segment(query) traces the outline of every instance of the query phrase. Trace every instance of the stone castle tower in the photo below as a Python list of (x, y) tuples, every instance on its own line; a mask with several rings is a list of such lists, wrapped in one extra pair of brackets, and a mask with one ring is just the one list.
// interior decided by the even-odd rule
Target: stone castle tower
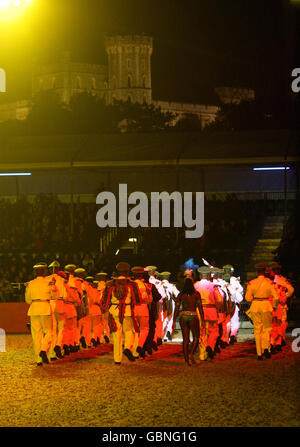
[[(73, 95), (85, 92), (103, 99), (108, 104), (112, 104), (116, 100), (129, 101), (142, 104), (152, 104), (156, 107), (160, 107), (163, 112), (171, 112), (177, 115), (171, 125), (175, 124), (177, 120), (188, 115), (196, 115), (201, 121), (202, 128), (214, 120), (219, 107), (214, 104), (195, 104), (152, 100), (151, 71), (151, 57), (153, 49), (153, 38), (145, 35), (116, 35), (105, 37), (105, 47), (107, 55), (107, 65), (84, 63), (79, 63), (72, 60), (70, 52), (66, 51), (52, 63), (44, 64), (34, 64), (32, 78), (32, 96), (43, 90), (54, 90), (64, 103), (68, 105)], [(0, 122), (16, 119), (26, 119), (31, 107), (30, 101), (23, 100), (14, 103), (0, 104)], [(219, 90), (226, 98), (232, 95), (231, 89)]]
[(108, 83), (107, 102), (110, 103), (115, 99), (119, 100), (150, 104), (152, 101), (151, 76), (151, 56), (153, 48), (153, 41), (152, 37), (141, 35), (134, 35), (130, 36), (111, 36), (106, 38), (106, 49), (108, 57)]

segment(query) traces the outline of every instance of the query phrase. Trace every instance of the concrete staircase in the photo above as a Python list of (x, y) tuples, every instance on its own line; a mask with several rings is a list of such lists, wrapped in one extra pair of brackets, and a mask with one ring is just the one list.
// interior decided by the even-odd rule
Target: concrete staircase
[(265, 223), (262, 233), (256, 244), (252, 253), (248, 264), (247, 265), (247, 281), (253, 279), (256, 275), (255, 268), (255, 264), (260, 262), (264, 262), (268, 263), (274, 261), (274, 255), (273, 251), (279, 246), (282, 235), (284, 223), (284, 216), (268, 216)]

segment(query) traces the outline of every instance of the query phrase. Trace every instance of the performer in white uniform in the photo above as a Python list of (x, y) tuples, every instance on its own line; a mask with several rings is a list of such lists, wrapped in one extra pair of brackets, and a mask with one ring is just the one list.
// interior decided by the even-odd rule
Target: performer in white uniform
[(169, 280), (171, 273), (169, 272), (162, 272), (159, 276), (161, 280), (161, 284), (164, 290), (165, 297), (163, 301), (163, 340), (165, 341), (172, 340), (171, 335), (173, 331), (173, 319), (175, 308), (175, 300), (179, 293), (179, 291), (174, 284), (170, 283)]
[(243, 293), (244, 291), (242, 286), (240, 283), (240, 278), (233, 275), (234, 268), (230, 264), (223, 266), (224, 273), (230, 273), (230, 282), (228, 288), (229, 292), (230, 290), (231, 299), (235, 304), (235, 310), (233, 316), (228, 324), (228, 328), (230, 331), (230, 344), (234, 344), (237, 340), (237, 336), (240, 325), (239, 318), (239, 305), (243, 300)]

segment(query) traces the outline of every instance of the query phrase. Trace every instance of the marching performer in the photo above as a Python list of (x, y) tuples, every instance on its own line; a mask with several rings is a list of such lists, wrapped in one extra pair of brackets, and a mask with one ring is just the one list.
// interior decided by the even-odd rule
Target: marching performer
[(76, 306), (78, 307), (81, 302), (81, 297), (76, 287), (75, 280), (74, 272), (77, 267), (73, 264), (69, 264), (64, 267), (64, 272), (66, 275), (66, 279), (65, 286), (66, 290), (65, 305), (66, 319), (64, 331), (63, 336), (63, 343), (64, 355), (68, 355), (72, 353), (78, 352), (80, 348), (79, 344), (78, 329), (77, 313)]
[[(101, 319), (101, 323), (103, 326), (103, 338), (106, 343), (109, 343), (109, 337), (110, 333), (108, 317), (109, 315), (108, 311), (104, 312), (102, 312)], [(102, 297), (102, 295), (106, 285), (107, 277), (107, 273), (105, 272), (100, 272), (95, 275), (96, 280), (98, 281), (98, 285), (97, 289), (99, 290), (100, 294), (100, 300)], [(103, 341), (101, 338), (100, 340), (101, 344)]]
[(157, 304), (157, 314), (155, 324), (155, 330), (154, 341), (157, 345), (158, 346), (162, 344), (163, 332), (163, 320), (164, 322), (163, 313), (163, 299), (166, 298), (165, 291), (160, 280), (157, 277), (158, 274), (156, 266), (147, 266), (146, 268), (148, 272), (149, 276), (149, 282), (153, 284), (154, 284), (158, 291), (161, 296), (161, 298)]
[(46, 278), (47, 270), (47, 263), (39, 263), (33, 266), (36, 275), (35, 279), (26, 283), (25, 300), (30, 306), (27, 315), (30, 316), (31, 330), (36, 363), (39, 367), (42, 363), (49, 364), (48, 354), (51, 346), (53, 329), (52, 311), (51, 309), (50, 302), (51, 298), (59, 296), (58, 295), (54, 280), (50, 280)]
[(85, 279), (89, 302), (89, 311), (91, 322), (91, 329), (90, 340), (93, 347), (100, 345), (100, 340), (102, 336), (103, 332), (102, 315), (100, 304), (100, 298), (101, 296), (100, 291), (97, 291), (98, 281), (94, 282), (94, 278), (91, 276), (85, 277)]
[(194, 284), (195, 289), (200, 293), (204, 315), (204, 321), (200, 321), (200, 339), (199, 343), (200, 353), (200, 360), (205, 361), (208, 357), (213, 360), (214, 355), (214, 351), (218, 335), (218, 323), (217, 302), (220, 301), (220, 293), (217, 288), (210, 280), (210, 268), (206, 266), (203, 266), (197, 269), (200, 274), (200, 280)]
[(134, 313), (139, 329), (139, 331), (135, 333), (133, 346), (132, 351), (134, 357), (138, 357), (145, 358), (145, 354), (144, 345), (148, 336), (149, 332), (149, 307), (153, 299), (151, 292), (152, 287), (148, 284), (144, 282), (144, 268), (138, 266), (131, 269), (134, 276), (134, 281), (137, 283), (140, 294), (141, 302), (134, 307)]
[(271, 357), (270, 350), (270, 337), (272, 329), (272, 313), (273, 309), (269, 299), (272, 294), (274, 309), (276, 309), (279, 297), (278, 293), (271, 280), (266, 277), (265, 275), (267, 264), (263, 263), (259, 263), (255, 267), (257, 271), (257, 277), (248, 283), (245, 297), (246, 301), (251, 302), (250, 308), (247, 312), (247, 315), (250, 316), (254, 326), (254, 333), (258, 360), (263, 360), (263, 355), (266, 359)]
[(78, 323), (78, 333), (77, 342), (80, 342), (82, 347), (84, 348), (90, 347), (91, 339), (91, 321), (90, 308), (92, 300), (92, 296), (91, 287), (84, 279), (86, 276), (86, 270), (83, 268), (77, 268), (74, 272), (74, 283), (81, 298), (81, 302), (83, 311), (83, 315), (77, 315)]
[(54, 261), (47, 267), (50, 271), (50, 275), (47, 277), (49, 281), (53, 280), (58, 290), (58, 296), (51, 299), (50, 304), (52, 312), (53, 327), (53, 331), (51, 347), (49, 352), (50, 360), (54, 360), (63, 358), (62, 352), (63, 342), (63, 334), (66, 318), (65, 306), (64, 301), (66, 294), (66, 290), (64, 284), (64, 279), (58, 274), (60, 266), (59, 261)]
[[(127, 262), (121, 262), (116, 265), (117, 274), (118, 276), (112, 280), (107, 282), (100, 304), (102, 309), (105, 310), (109, 309), (109, 315), (111, 327), (111, 331), (113, 334), (114, 356), (115, 364), (121, 364), (123, 354), (131, 361), (136, 361), (131, 351), (134, 339), (134, 332), (139, 330), (134, 317), (134, 306), (140, 304), (141, 300), (139, 290), (137, 284), (129, 278), (130, 266)], [(123, 342), (123, 333), (124, 335), (124, 352), (122, 348)]]
[(211, 270), (211, 274), (213, 274), (213, 279), (212, 281), (215, 286), (219, 288), (220, 293), (217, 298), (218, 323), (219, 329), (219, 335), (216, 343), (214, 353), (220, 353), (220, 345), (223, 349), (227, 345), (226, 341), (227, 329), (227, 306), (228, 294), (226, 284), (227, 284), (222, 278), (223, 273), (223, 269), (218, 268), (214, 266)]
[(169, 280), (171, 273), (169, 272), (163, 272), (158, 275), (161, 281), (161, 285), (164, 290), (165, 297), (163, 300), (163, 340), (167, 341), (172, 339), (171, 335), (173, 332), (173, 317), (175, 309), (175, 300), (179, 293), (179, 291), (174, 284), (170, 283)]
[(149, 332), (143, 348), (149, 355), (152, 355), (152, 349), (156, 351), (158, 350), (158, 344), (154, 341), (156, 329), (156, 323), (158, 316), (159, 306), (159, 302), (163, 299), (159, 292), (157, 288), (154, 284), (149, 281), (149, 273), (146, 267), (144, 270), (144, 282), (150, 288), (150, 292), (152, 297), (152, 301), (149, 306)]
[(239, 320), (239, 305), (243, 300), (243, 293), (244, 291), (242, 286), (240, 283), (240, 278), (233, 276), (234, 269), (232, 265), (226, 264), (228, 265), (223, 266), (224, 274), (228, 273), (230, 276), (230, 281), (229, 279), (230, 284), (228, 288), (230, 292), (231, 300), (234, 304), (234, 312), (228, 325), (228, 327), (230, 334), (230, 344), (234, 344), (237, 340), (237, 336), (240, 325)]
[(220, 345), (222, 348), (226, 348), (230, 343), (231, 319), (235, 312), (236, 306), (236, 305), (233, 300), (232, 295), (233, 290), (231, 289), (230, 282), (231, 275), (223, 270), (222, 280), (223, 284), (223, 290), (225, 291), (226, 297), (226, 331), (223, 333)]
[(67, 273), (62, 271), (58, 271), (57, 275), (62, 279), (63, 283), (64, 291), (63, 295), (64, 305), (65, 319), (63, 328), (62, 339), (62, 347), (64, 356), (68, 356), (72, 352), (76, 352), (75, 345), (75, 331), (77, 320), (77, 315), (74, 303), (74, 300), (78, 299), (77, 293), (75, 289), (70, 288), (68, 284), (68, 277)]
[(280, 264), (276, 262), (272, 262), (269, 266), (272, 279), (279, 294), (279, 299), (278, 308), (273, 313), (273, 321), (272, 340), (273, 350), (282, 351), (281, 346), (284, 346), (286, 344), (285, 339), (285, 335), (288, 324), (287, 317), (287, 312), (288, 308), (287, 303), (287, 299), (291, 297), (294, 293), (294, 289), (290, 282), (285, 277), (281, 275), (281, 268)]

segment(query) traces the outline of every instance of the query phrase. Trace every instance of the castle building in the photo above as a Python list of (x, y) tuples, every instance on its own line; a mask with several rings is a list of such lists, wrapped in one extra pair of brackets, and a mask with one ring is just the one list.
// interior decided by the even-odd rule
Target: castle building
[[(170, 112), (178, 114), (171, 124), (175, 124), (177, 120), (187, 115), (196, 115), (201, 121), (202, 128), (214, 120), (219, 107), (214, 104), (195, 104), (152, 100), (151, 71), (151, 57), (153, 49), (153, 38), (145, 35), (106, 36), (105, 45), (107, 56), (107, 65), (78, 63), (72, 61), (70, 52), (64, 52), (56, 63), (42, 65), (34, 64), (32, 76), (32, 97), (44, 90), (54, 90), (65, 104), (69, 104), (71, 97), (76, 94), (86, 92), (104, 99), (107, 104), (111, 104), (116, 100), (128, 101), (140, 103), (152, 104), (161, 108), (163, 112)], [(0, 122), (15, 119), (25, 120), (30, 110), (30, 101), (23, 100), (7, 104), (0, 104)], [(253, 90), (241, 89), (235, 89), (235, 102), (239, 93), (241, 98), (254, 96)], [(221, 100), (223, 95), (227, 101), (231, 90), (227, 88), (225, 97), (223, 88), (219, 90)]]

